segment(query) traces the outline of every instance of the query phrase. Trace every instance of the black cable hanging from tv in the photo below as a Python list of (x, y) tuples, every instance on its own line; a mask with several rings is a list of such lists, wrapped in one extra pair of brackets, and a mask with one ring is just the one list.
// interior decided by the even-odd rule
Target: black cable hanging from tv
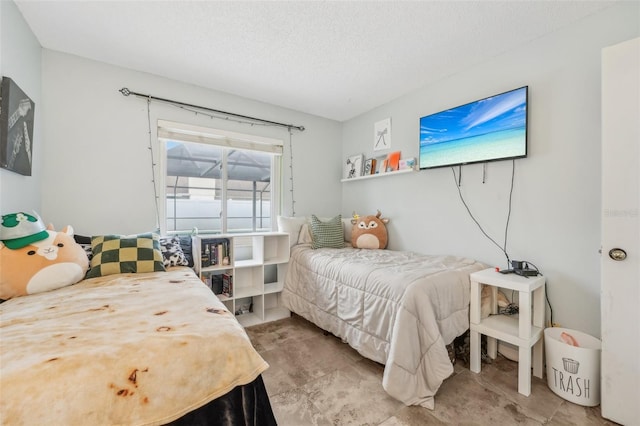
[(298, 126), (291, 124), (282, 123), (244, 115), (220, 110), (177, 101), (153, 96), (147, 94), (143, 94), (132, 91), (125, 87), (124, 87), (118, 91), (124, 96), (128, 96), (132, 95), (150, 100), (167, 103), (181, 107), (188, 108), (193, 108), (198, 110), (205, 111), (232, 117), (236, 117), (241, 119), (248, 120), (247, 124), (251, 124), (262, 123), (266, 125), (284, 127), (290, 130), (295, 129), (301, 131), (305, 130), (305, 126)]
[(459, 173), (457, 176), (454, 168), (452, 165), (451, 169), (456, 186), (458, 191), (459, 197), (471, 218), (478, 227), (484, 236), (488, 239), (503, 252), (507, 260), (507, 267), (511, 268), (511, 261), (507, 249), (507, 244), (508, 232), (512, 207), (512, 200), (515, 172), (515, 159), (512, 159), (511, 182), (510, 187), (507, 218), (506, 220), (504, 238), (504, 246), (501, 246), (487, 233), (471, 211), (462, 194), (461, 188), (461, 180), (462, 166), (459, 164)]

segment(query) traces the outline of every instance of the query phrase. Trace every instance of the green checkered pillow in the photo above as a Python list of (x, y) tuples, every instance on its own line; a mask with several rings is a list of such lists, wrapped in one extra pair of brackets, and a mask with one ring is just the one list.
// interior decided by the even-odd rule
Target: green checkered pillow
[(325, 248), (344, 248), (344, 232), (341, 215), (336, 216), (324, 222), (319, 219), (314, 215), (311, 215), (312, 249)]
[(160, 245), (159, 235), (151, 233), (126, 236), (116, 235), (93, 236), (91, 242), (93, 257), (91, 261), (91, 267), (85, 278), (90, 278), (122, 273), (139, 273), (159, 271), (165, 271)]

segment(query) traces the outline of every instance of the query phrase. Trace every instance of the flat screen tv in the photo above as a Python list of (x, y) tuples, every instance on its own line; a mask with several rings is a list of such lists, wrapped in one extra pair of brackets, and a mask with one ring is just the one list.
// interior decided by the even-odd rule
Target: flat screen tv
[(519, 88), (420, 118), (419, 168), (426, 169), (474, 163), (527, 157), (527, 116), (528, 86)]

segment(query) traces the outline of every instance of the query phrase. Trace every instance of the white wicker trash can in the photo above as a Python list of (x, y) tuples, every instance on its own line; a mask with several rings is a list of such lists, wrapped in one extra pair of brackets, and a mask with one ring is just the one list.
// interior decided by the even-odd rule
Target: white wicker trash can
[[(593, 336), (574, 330), (557, 327), (544, 329), (546, 362), (546, 371), (548, 386), (554, 393), (567, 400), (583, 406), (596, 406), (600, 404), (600, 365), (601, 341)], [(563, 332), (573, 337), (577, 342), (579, 346), (573, 346), (563, 341), (561, 337)]]

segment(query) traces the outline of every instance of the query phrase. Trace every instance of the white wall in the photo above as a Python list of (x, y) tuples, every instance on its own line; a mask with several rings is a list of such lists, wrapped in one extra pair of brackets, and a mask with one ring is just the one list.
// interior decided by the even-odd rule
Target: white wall
[[(340, 175), (341, 123), (175, 81), (45, 49), (43, 53), (43, 88), (44, 108), (47, 112), (44, 124), (48, 142), (45, 148), (46, 161), (43, 167), (42, 215), (57, 227), (71, 224), (78, 234), (131, 233), (153, 230), (156, 225), (146, 100), (131, 96), (125, 97), (118, 92), (123, 86), (140, 93), (305, 127), (305, 132), (293, 131), (295, 214), (300, 216), (312, 213), (327, 215), (340, 211), (341, 187), (337, 179), (325, 178)], [(156, 138), (156, 125), (158, 118), (285, 140), (284, 169), (284, 214), (292, 215), (289, 134), (286, 128), (250, 126), (197, 115), (166, 104), (151, 103), (152, 138), (156, 164), (159, 148)]]
[(45, 141), (41, 124), (43, 115), (41, 88), (41, 46), (21, 15), (15, 4), (11, 1), (0, 1), (0, 74), (4, 77), (10, 77), (31, 99), (35, 103), (32, 169), (32, 176), (25, 176), (0, 168), (0, 215), (20, 211), (41, 210), (41, 166), (43, 162), (43, 145)]
[[(539, 39), (389, 103), (345, 123), (343, 130), (343, 158), (362, 151), (368, 157), (380, 154), (373, 151), (373, 127), (375, 122), (388, 117), (392, 118), (392, 150), (400, 150), (405, 157), (418, 157), (419, 117), (525, 85), (529, 85), (529, 157), (515, 161), (515, 184), (507, 250), (513, 260), (530, 260), (544, 273), (556, 323), (598, 336), (600, 332), (600, 284), (599, 280), (600, 216), (600, 58), (601, 48), (638, 35), (640, 10), (638, 2), (623, 2), (552, 35)], [(506, 267), (506, 259), (500, 250), (481, 234), (461, 203), (450, 167), (407, 174), (343, 183), (342, 214), (367, 214), (378, 209), (389, 219), (390, 247), (414, 250), (427, 253), (447, 253), (475, 258), (493, 266)], [(462, 192), (471, 210), (490, 236), (502, 246), (507, 213), (512, 161), (488, 163), (486, 183), (482, 183), (482, 165), (469, 165), (462, 168)]]

